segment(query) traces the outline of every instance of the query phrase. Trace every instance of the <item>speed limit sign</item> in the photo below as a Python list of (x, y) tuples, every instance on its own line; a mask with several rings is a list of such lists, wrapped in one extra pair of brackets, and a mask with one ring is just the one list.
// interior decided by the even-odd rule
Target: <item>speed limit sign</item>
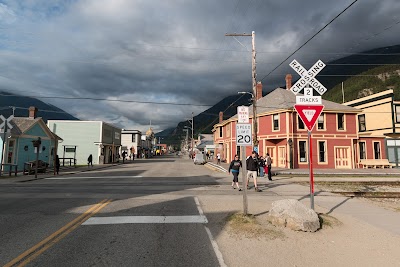
[(236, 127), (236, 140), (237, 146), (251, 146), (252, 144), (252, 128), (251, 124), (237, 124)]

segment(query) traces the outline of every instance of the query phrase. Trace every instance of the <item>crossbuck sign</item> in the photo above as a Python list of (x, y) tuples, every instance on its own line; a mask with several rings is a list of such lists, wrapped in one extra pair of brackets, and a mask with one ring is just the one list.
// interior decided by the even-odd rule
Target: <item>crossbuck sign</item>
[(305, 69), (298, 61), (294, 59), (289, 65), (302, 77), (289, 89), (296, 95), (308, 84), (316, 90), (321, 96), (323, 94), (328, 90), (314, 77), (327, 65), (320, 60), (319, 60), (308, 70)]
[(3, 115), (0, 115), (0, 119), (2, 122), (0, 125), (0, 129), (2, 129), (6, 126), (4, 125), (7, 124), (7, 129), (10, 129), (10, 131), (13, 127), (10, 122), (11, 122), (11, 120), (15, 117), (12, 115), (6, 119)]

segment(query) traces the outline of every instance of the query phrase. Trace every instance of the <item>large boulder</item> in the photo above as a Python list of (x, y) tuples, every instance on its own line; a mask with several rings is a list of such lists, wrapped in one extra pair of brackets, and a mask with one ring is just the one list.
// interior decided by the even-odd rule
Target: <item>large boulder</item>
[(273, 225), (282, 226), (298, 231), (313, 232), (317, 231), (320, 227), (320, 223), (319, 218), (315, 211), (307, 207), (303, 204), (297, 200), (293, 199), (286, 199), (282, 200), (274, 201), (268, 215), (270, 221)]

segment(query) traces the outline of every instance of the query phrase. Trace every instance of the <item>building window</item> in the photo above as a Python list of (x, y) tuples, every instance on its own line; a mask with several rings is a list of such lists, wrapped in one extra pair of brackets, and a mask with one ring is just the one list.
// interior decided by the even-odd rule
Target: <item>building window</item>
[(306, 141), (299, 141), (299, 156), (300, 162), (307, 162), (306, 145)]
[(361, 132), (366, 131), (366, 125), (365, 118), (365, 114), (361, 114), (363, 115), (358, 115), (359, 131)]
[(373, 142), (374, 152), (374, 159), (381, 159), (380, 150), (380, 142)]
[(364, 142), (360, 142), (359, 145), (359, 155), (360, 159), (366, 159), (366, 143)]
[(319, 162), (326, 162), (326, 142), (324, 141), (320, 141), (318, 142), (319, 154)]
[(344, 119), (345, 115), (342, 113), (338, 113), (337, 116), (337, 124), (338, 128), (336, 129), (340, 130), (344, 130), (345, 128), (345, 124), (344, 126), (345, 122)]
[(222, 138), (223, 136), (223, 131), (222, 127), (219, 127), (219, 137)]
[(301, 118), (297, 115), (298, 127), (298, 129), (303, 130), (305, 129), (305, 127), (304, 123)]
[(323, 130), (324, 128), (324, 116), (322, 113), (318, 118), (318, 122), (317, 129), (319, 130)]
[(132, 142), (135, 143), (136, 141), (136, 134), (132, 134)]
[(274, 116), (273, 114), (273, 129), (276, 130), (274, 131), (279, 130), (279, 114), (275, 114)]
[(396, 105), (398, 106), (395, 106), (396, 118), (396, 123), (400, 123), (400, 105)]

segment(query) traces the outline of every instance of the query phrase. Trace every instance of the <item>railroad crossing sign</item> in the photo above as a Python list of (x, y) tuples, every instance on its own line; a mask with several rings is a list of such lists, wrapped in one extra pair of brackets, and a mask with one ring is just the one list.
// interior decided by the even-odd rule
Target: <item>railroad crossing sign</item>
[(296, 104), (294, 107), (305, 125), (310, 132), (311, 132), (314, 127), (316, 122), (318, 119), (324, 108), (324, 105), (301, 105)]
[(6, 119), (3, 115), (0, 115), (0, 119), (2, 122), (0, 125), (0, 129), (6, 128), (4, 129), (10, 129), (10, 131), (13, 127), (11, 123), (10, 124), (11, 120), (15, 117), (12, 115)]
[(251, 124), (247, 123), (248, 124), (237, 124), (236, 127), (236, 140), (237, 146), (252, 146), (252, 128)]
[(328, 90), (314, 77), (327, 65), (320, 60), (319, 60), (308, 70), (305, 69), (298, 61), (294, 59), (289, 65), (302, 77), (289, 89), (296, 95), (307, 85), (309, 85), (317, 91), (321, 96), (323, 94)]

